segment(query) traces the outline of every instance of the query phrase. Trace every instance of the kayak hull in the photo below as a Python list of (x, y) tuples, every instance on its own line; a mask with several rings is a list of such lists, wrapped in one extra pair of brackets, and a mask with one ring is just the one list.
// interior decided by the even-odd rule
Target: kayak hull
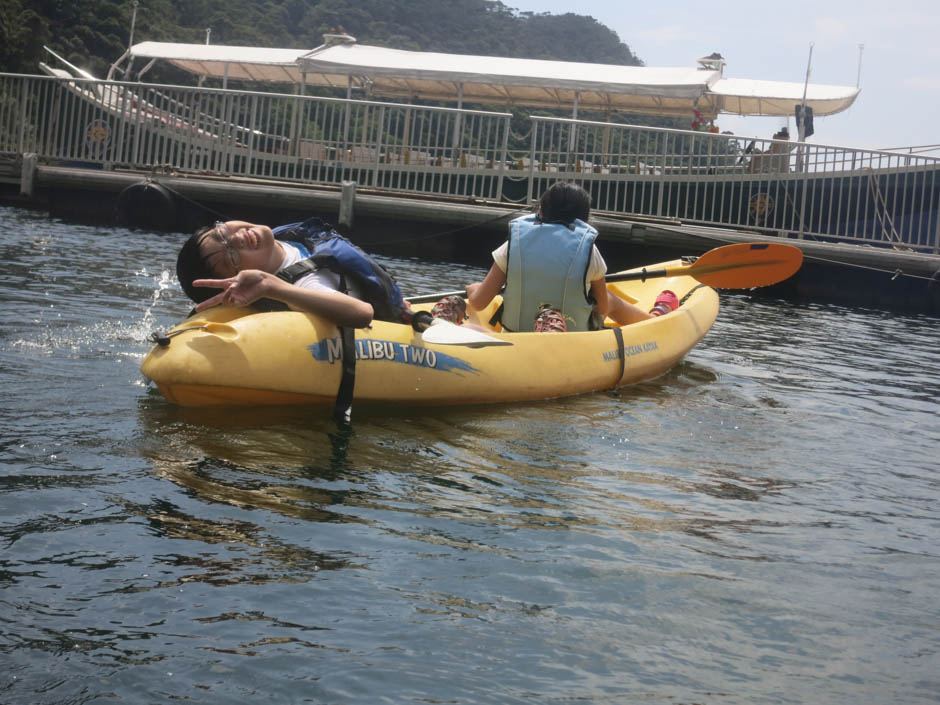
[[(657, 294), (668, 287), (685, 300), (678, 310), (657, 318), (619, 328), (619, 337), (612, 326), (599, 331), (558, 333), (513, 333), (493, 331), (490, 335), (513, 345), (468, 346), (427, 343), (410, 326), (376, 321), (368, 328), (355, 330), (355, 402), (442, 405), (510, 402), (555, 398), (627, 385), (660, 376), (681, 360), (709, 331), (719, 311), (716, 292), (685, 276), (639, 282), (622, 282), (608, 285), (614, 292), (649, 310)], [(142, 364), (142, 373), (154, 382), (167, 400), (180, 406), (333, 404), (341, 380), (343, 351), (337, 327), (315, 316), (292, 311), (259, 313), (250, 308), (217, 307), (194, 315), (170, 331), (170, 345), (155, 345)], [(486, 311), (472, 314), (470, 323), (484, 327), (499, 301), (494, 301)]]

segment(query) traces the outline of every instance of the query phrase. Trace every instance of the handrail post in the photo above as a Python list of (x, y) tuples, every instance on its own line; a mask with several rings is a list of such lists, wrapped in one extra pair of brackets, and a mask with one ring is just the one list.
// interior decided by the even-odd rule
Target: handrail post
[(462, 110), (463, 84), (459, 82), (458, 87), (457, 110), (454, 121), (454, 128), (452, 138), (452, 151), (451, 158), (452, 166), (458, 166), (462, 149), (462, 129), (463, 131), (462, 119), (463, 115)]
[(410, 164), (410, 152), (412, 109), (409, 105), (405, 110), (403, 122), (403, 129), (401, 141), (401, 165)]
[(503, 202), (503, 185), (506, 171), (508, 164), (508, 147), (509, 135), (511, 128), (511, 114), (502, 118), (504, 123), (500, 158), (498, 161), (499, 167), (499, 175), (497, 181), (497, 202)]
[(24, 84), (21, 94), (20, 107), (21, 107), (20, 116), (20, 127), (18, 141), (18, 153), (22, 154), (29, 150), (26, 149), (25, 142), (27, 107), (27, 94), (31, 91), (27, 91), (27, 86)]
[(809, 180), (806, 171), (800, 172), (801, 186), (801, 201), (799, 215), (799, 227), (797, 235), (799, 239), (804, 239), (805, 229), (805, 212), (807, 196), (808, 184)]
[(530, 145), (530, 159), (528, 183), (526, 205), (532, 203), (533, 197), (535, 172), (534, 168), (536, 149), (537, 130), (538, 120), (533, 118), (531, 130)]
[(253, 94), (251, 104), (251, 114), (248, 130), (248, 150), (245, 162), (244, 172), (253, 175), (252, 165), (254, 152), (255, 134), (254, 126), (256, 123), (258, 98), (257, 94)]
[(940, 254), (940, 207), (939, 205), (935, 212), (935, 231), (933, 247), (933, 252), (935, 255)]
[(112, 95), (118, 94), (118, 113), (117, 124), (115, 132), (116, 136), (112, 149), (112, 154), (117, 157), (116, 161), (120, 163), (126, 161), (124, 158), (124, 144), (128, 113), (128, 102), (127, 90), (123, 87), (110, 83), (105, 90), (110, 91)]
[(385, 123), (386, 109), (384, 104), (380, 109), (378, 118), (376, 122), (375, 131), (375, 157), (373, 171), (372, 188), (379, 188), (379, 174), (381, 159), (381, 152), (384, 140), (381, 138), (385, 133)]
[(668, 138), (668, 134), (664, 133), (662, 137), (661, 158), (659, 180), (659, 196), (657, 200), (657, 206), (655, 215), (659, 216), (663, 216), (663, 206), (665, 198), (665, 169), (667, 150)]
[(346, 153), (349, 149), (349, 144), (350, 108), (349, 100), (351, 99), (352, 83), (352, 76), (349, 76), (347, 83), (347, 98), (343, 105), (344, 105), (343, 133), (342, 150), (342, 157), (341, 162), (345, 162)]

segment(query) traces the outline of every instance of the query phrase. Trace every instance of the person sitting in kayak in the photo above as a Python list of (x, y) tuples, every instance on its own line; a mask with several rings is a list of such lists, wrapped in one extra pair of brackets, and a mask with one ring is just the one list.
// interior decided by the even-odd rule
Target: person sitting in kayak
[[(584, 189), (570, 182), (556, 182), (540, 197), (538, 213), (511, 220), (509, 240), (492, 253), (494, 262), (483, 281), (470, 284), (466, 289), (470, 305), (477, 310), (485, 309), (504, 285), (503, 302), (493, 319), (500, 321), (505, 329), (513, 331), (581, 331), (595, 329), (607, 316), (621, 325), (642, 321), (663, 313), (662, 309), (649, 313), (611, 293), (606, 286), (607, 266), (594, 243), (598, 232), (587, 222), (590, 214), (590, 196)], [(673, 293), (671, 303), (678, 304)]]
[[(236, 220), (216, 223), (196, 231), (183, 245), (177, 258), (177, 275), (184, 292), (197, 304), (196, 311), (222, 304), (245, 306), (266, 298), (289, 308), (322, 316), (340, 326), (365, 327), (375, 318), (400, 322), (405, 312), (410, 309), (390, 275), (363, 252), (319, 219), (315, 219), (276, 228)], [(214, 296), (211, 289), (223, 289)]]

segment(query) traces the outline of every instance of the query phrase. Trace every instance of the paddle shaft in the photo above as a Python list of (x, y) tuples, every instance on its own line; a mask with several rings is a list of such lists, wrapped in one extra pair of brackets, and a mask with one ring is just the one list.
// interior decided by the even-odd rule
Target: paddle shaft
[[(625, 281), (642, 280), (675, 276), (695, 276), (691, 266), (678, 266), (669, 268), (653, 269), (644, 269), (637, 271), (616, 273), (607, 275), (605, 279), (608, 283)], [(449, 296), (458, 296), (462, 298), (466, 297), (466, 290), (461, 291), (454, 291), (410, 297), (406, 300), (412, 303), (426, 303), (435, 302), (442, 298)], [(704, 275), (728, 269), (728, 265), (714, 265), (697, 272)]]
[[(802, 252), (795, 246), (779, 243), (742, 243), (720, 247), (708, 251), (691, 264), (657, 269), (648, 269), (610, 274), (605, 278), (608, 283), (613, 282), (682, 276), (689, 276), (709, 286), (729, 289), (768, 286), (792, 276), (802, 264)], [(454, 291), (407, 298), (412, 303), (429, 303), (451, 295), (466, 297), (466, 291)]]
[[(678, 275), (681, 270), (687, 270), (687, 267), (675, 267), (670, 269), (644, 270), (646, 272), (628, 272), (611, 274), (605, 277), (607, 282), (613, 282), (671, 276)], [(412, 303), (426, 303), (435, 302), (442, 298), (449, 296), (458, 296), (462, 298), (466, 297), (466, 290), (454, 291), (410, 297), (406, 299)]]

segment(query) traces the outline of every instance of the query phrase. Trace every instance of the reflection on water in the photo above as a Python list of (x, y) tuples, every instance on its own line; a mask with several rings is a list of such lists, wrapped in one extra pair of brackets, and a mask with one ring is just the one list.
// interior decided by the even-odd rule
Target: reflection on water
[[(696, 461), (680, 448), (663, 458), (659, 439), (654, 457), (641, 453), (638, 465), (630, 460), (630, 433), (657, 433), (657, 418), (645, 413), (640, 420), (624, 418), (631, 407), (662, 404), (664, 394), (696, 393), (702, 384), (718, 380), (714, 372), (690, 363), (656, 381), (627, 390), (527, 405), (524, 410), (502, 404), (461, 410), (360, 410), (351, 428), (337, 429), (316, 408), (250, 409), (181, 409), (158, 403), (142, 408), (141, 424), (156, 436), (185, 437), (186, 453), (196, 447), (204, 459), (197, 463), (153, 458), (158, 473), (211, 501), (265, 509), (314, 521), (351, 521), (362, 514), (349, 511), (402, 512), (427, 518), (479, 522), (512, 530), (569, 530), (592, 532), (621, 529), (649, 532), (685, 532), (708, 539), (721, 530), (755, 530), (761, 520), (726, 520), (688, 510), (704, 494), (716, 499), (755, 502), (794, 487), (794, 482), (754, 472), (748, 464), (704, 463), (689, 474)], [(601, 436), (602, 443), (618, 449), (610, 459), (595, 452), (598, 427), (619, 427), (615, 436)], [(415, 540), (441, 542), (439, 535), (409, 534)], [(171, 419), (187, 422), (183, 430), (171, 426)], [(472, 541), (460, 545), (469, 550), (482, 550)]]
[[(531, 702), (924, 703), (936, 701), (937, 544), (938, 358), (937, 319), (769, 300), (724, 293), (718, 324), (688, 359), (662, 378), (626, 389), (540, 403), (444, 409), (355, 407), (352, 427), (338, 430), (321, 408), (181, 409), (169, 405), (138, 374), (150, 331), (171, 326), (189, 309), (170, 273), (180, 237), (59, 223), (8, 208), (0, 287), (0, 469), (0, 650), (9, 675), (0, 688), (5, 704), (190, 701), (527, 703)], [(483, 272), (442, 263), (385, 259), (408, 293), (456, 289)]]

